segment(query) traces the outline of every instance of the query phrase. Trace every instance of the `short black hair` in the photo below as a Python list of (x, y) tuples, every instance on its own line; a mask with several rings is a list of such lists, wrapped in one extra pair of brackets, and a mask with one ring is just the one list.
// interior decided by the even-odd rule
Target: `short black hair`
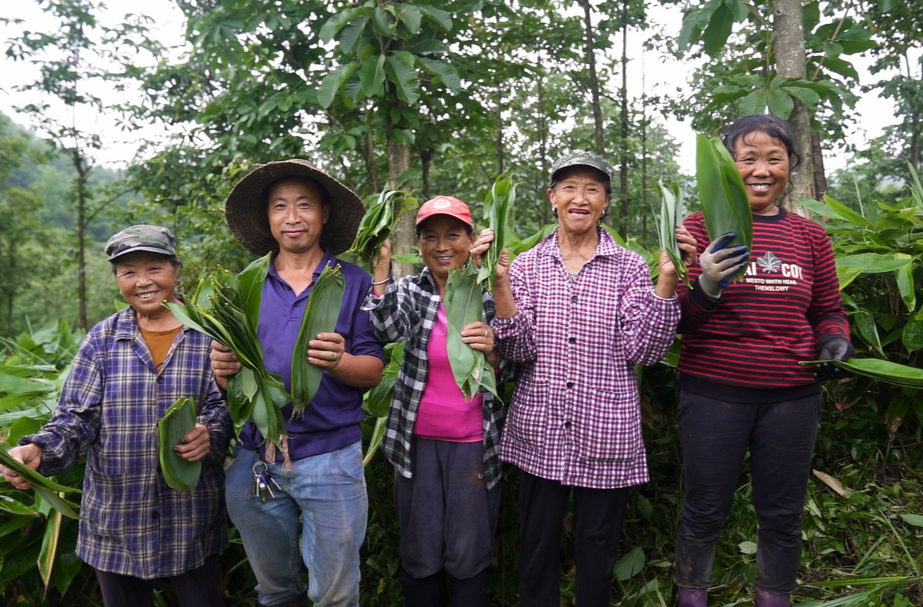
[(784, 120), (774, 115), (768, 114), (753, 114), (742, 117), (726, 128), (722, 135), (722, 141), (732, 156), (735, 156), (736, 144), (750, 133), (761, 132), (772, 138), (779, 140), (786, 148), (790, 163), (790, 170), (797, 168), (801, 163), (801, 156), (795, 151), (793, 133), (788, 123)]

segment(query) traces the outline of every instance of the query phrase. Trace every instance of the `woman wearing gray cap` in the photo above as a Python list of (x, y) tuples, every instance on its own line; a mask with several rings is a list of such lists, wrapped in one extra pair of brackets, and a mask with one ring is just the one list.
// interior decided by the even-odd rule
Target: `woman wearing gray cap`
[[(222, 463), (231, 434), (231, 422), (223, 397), (214, 380), (209, 361), (210, 338), (180, 325), (162, 303), (179, 303), (175, 293), (178, 268), (174, 235), (160, 226), (135, 225), (112, 236), (105, 247), (121, 293), (130, 306), (93, 326), (79, 349), (51, 420), (35, 434), (23, 437), (10, 454), (45, 475), (60, 473), (87, 454), (77, 554), (95, 569), (106, 607), (153, 606), (153, 579), (170, 580), (181, 607), (219, 607), (223, 605), (219, 589), (219, 552), (227, 543)], [(197, 410), (197, 425), (173, 448), (183, 459), (202, 462), (202, 472), (196, 489), (187, 495), (168, 487), (159, 469), (157, 422), (178, 397), (193, 397)], [(29, 483), (2, 465), (0, 471), (17, 489), (29, 489)]]
[[(560, 551), (561, 533), (569, 498), (573, 500), (576, 559), (576, 597), (578, 605), (609, 605), (622, 521), (630, 488), (649, 480), (642, 437), (636, 364), (652, 365), (663, 357), (672, 342), (681, 311), (673, 291), (678, 278), (674, 267), (662, 252), (657, 285), (653, 285), (644, 258), (620, 246), (599, 224), (611, 200), (611, 165), (592, 152), (573, 152), (553, 165), (548, 193), (559, 229), (532, 249), (517, 257), (507, 273), (499, 263), (495, 285), (496, 317), (491, 323), (501, 356), (522, 365), (501, 440), (500, 458), (519, 468), (521, 541), (520, 606), (548, 607), (560, 605)], [(472, 251), (481, 254), (484, 239), (479, 239)], [(682, 248), (691, 249), (690, 239), (683, 235)]]

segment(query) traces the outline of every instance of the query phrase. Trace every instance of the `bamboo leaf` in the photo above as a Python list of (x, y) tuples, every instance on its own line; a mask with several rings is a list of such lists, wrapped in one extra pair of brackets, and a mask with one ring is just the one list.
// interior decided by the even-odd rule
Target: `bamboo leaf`
[(169, 487), (181, 492), (190, 492), (194, 490), (200, 477), (202, 465), (201, 461), (190, 461), (183, 458), (174, 451), (174, 447), (181, 443), (181, 439), (195, 427), (196, 421), (195, 401), (191, 398), (181, 397), (174, 402), (165, 412), (157, 425), (159, 444), (159, 459), (162, 473)]
[(363, 466), (366, 466), (371, 461), (378, 449), (383, 438), (387, 422), (387, 417), (379, 417), (376, 422), (369, 445), (363, 460)]
[(330, 333), (335, 331), (345, 289), (345, 281), (338, 265), (332, 268), (326, 266), (312, 287), (307, 300), (301, 326), (292, 358), (291, 378), (292, 400), (295, 412), (301, 412), (314, 397), (320, 385), (325, 370), (307, 361), (308, 342), (321, 333)]
[(53, 567), (58, 548), (62, 521), (62, 515), (57, 510), (49, 513), (44, 531), (42, 544), (37, 562), (37, 566), (44, 585), (46, 595), (52, 578)]
[(261, 294), (266, 278), (271, 258), (271, 252), (263, 257), (249, 264), (237, 277), (238, 290), (244, 302), (246, 313), (252, 326), (258, 326), (260, 304), (261, 306)]
[(490, 190), (484, 203), (483, 211), (489, 227), (494, 233), (494, 239), (483, 256), (481, 267), (478, 272), (478, 283), (484, 284), (488, 291), (492, 291), (495, 274), (501, 252), (506, 247), (507, 233), (510, 232), (509, 225), (510, 213), (515, 202), (516, 190), (510, 179), (506, 178), (496, 181)]

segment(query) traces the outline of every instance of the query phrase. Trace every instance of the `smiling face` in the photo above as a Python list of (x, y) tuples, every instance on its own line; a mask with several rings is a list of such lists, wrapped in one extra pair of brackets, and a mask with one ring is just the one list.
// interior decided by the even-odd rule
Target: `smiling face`
[(756, 215), (774, 215), (779, 212), (774, 203), (789, 181), (789, 154), (784, 144), (778, 139), (771, 137), (762, 131), (755, 131), (738, 138), (734, 151), (734, 157), (737, 168), (746, 186), (752, 213)]
[(553, 189), (548, 189), (548, 196), (556, 213), (561, 230), (567, 233), (579, 235), (595, 230), (598, 223), (609, 204), (611, 197), (606, 191), (606, 179), (600, 171), (588, 167), (577, 166), (559, 171), (555, 176), (556, 183)]
[(138, 251), (123, 255), (114, 262), (114, 270), (121, 294), (133, 309), (142, 316), (155, 316), (170, 312), (160, 304), (177, 302), (175, 293), (177, 270), (169, 257), (150, 252)]
[(279, 244), (280, 252), (300, 254), (321, 248), (319, 244), (323, 226), (329, 220), (330, 206), (324, 204), (323, 191), (314, 181), (303, 178), (288, 178), (276, 182), (271, 185), (268, 192), (267, 214), (271, 234)]
[(474, 236), (469, 225), (450, 215), (434, 215), (427, 219), (418, 227), (417, 245), (423, 261), (432, 273), (438, 284), (444, 285), (450, 269), (462, 267), (468, 259), (470, 249), (474, 242)]

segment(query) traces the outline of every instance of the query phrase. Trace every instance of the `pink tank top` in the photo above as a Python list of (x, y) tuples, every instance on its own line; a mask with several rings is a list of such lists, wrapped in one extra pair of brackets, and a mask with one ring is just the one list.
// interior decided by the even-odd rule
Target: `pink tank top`
[(413, 434), (422, 438), (455, 442), (475, 442), (483, 440), (483, 421), (482, 394), (477, 394), (470, 401), (466, 401), (454, 378), (447, 352), (447, 320), (444, 304), (440, 304), (437, 315), (427, 346), (429, 366), (428, 376), (417, 414)]

